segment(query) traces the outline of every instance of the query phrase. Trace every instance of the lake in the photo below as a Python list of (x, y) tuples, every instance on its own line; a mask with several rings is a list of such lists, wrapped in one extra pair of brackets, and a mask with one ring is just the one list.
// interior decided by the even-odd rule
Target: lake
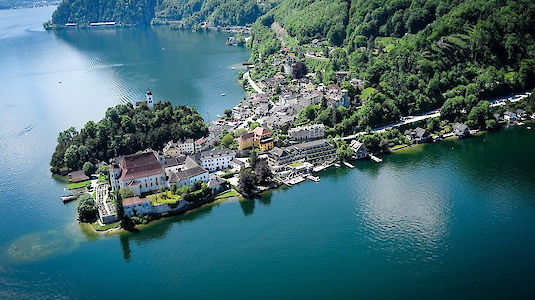
[(520, 127), (509, 127), (498, 133), (487, 133), (468, 139), (455, 139), (406, 149), (385, 157), (383, 164), (358, 160), (354, 169), (336, 168), (320, 173), (321, 180), (272, 191), (255, 200), (218, 202), (186, 214), (157, 221), (143, 227), (139, 233), (99, 234), (76, 222), (76, 203), (63, 204), (60, 199), (66, 184), (51, 178), (48, 164), (59, 132), (71, 126), (80, 128), (85, 122), (102, 118), (107, 108), (123, 102), (143, 99), (147, 86), (153, 91), (156, 100), (194, 106), (209, 120), (238, 103), (244, 96), (232, 67), (247, 59), (249, 54), (245, 49), (223, 45), (229, 34), (170, 31), (162, 27), (114, 29), (43, 31), (40, 25), (49, 18), (54, 7), (0, 11), (0, 104), (0, 217), (0, 299), (111, 299), (116, 298), (147, 299), (157, 298), (308, 299), (353, 298), (395, 299), (405, 298), (434, 299), (533, 299), (535, 295), (535, 157), (535, 131)]

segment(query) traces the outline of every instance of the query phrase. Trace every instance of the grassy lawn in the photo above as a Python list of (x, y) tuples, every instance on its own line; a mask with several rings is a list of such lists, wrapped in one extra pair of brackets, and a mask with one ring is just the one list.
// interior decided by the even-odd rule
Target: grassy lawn
[(399, 38), (389, 37), (377, 37), (375, 41), (378, 43), (382, 44), (384, 47), (384, 51), (386, 52), (390, 52), (395, 46), (398, 42)]
[(179, 195), (174, 195), (169, 191), (165, 191), (167, 192), (153, 194), (148, 196), (148, 197), (151, 201), (153, 205), (167, 204), (171, 203), (175, 203), (182, 199), (183, 198)]
[(119, 228), (120, 226), (120, 222), (117, 222), (109, 224), (103, 226), (97, 221), (93, 223), (90, 224), (95, 228), (95, 230), (99, 231), (103, 231), (115, 228)]
[(302, 164), (300, 161), (296, 161), (298, 162), (295, 162), (289, 165), (290, 167), (294, 167), (298, 166)]
[(403, 148), (407, 146), (405, 145), (397, 145), (389, 149), (392, 151), (395, 151)]
[(90, 180), (87, 181), (76, 183), (69, 184), (67, 187), (69, 189), (75, 189), (83, 187), (85, 187), (86, 184), (90, 184)]
[(222, 194), (217, 196), (215, 199), (215, 200), (219, 200), (228, 198), (233, 197), (238, 197), (240, 195), (236, 190), (232, 189)]
[(99, 175), (98, 176), (98, 182), (96, 183), (101, 184), (107, 184), (108, 182), (107, 178), (105, 176)]
[(368, 99), (372, 94), (377, 92), (377, 90), (371, 87), (370, 87), (363, 90), (360, 96), (360, 98), (364, 100)]

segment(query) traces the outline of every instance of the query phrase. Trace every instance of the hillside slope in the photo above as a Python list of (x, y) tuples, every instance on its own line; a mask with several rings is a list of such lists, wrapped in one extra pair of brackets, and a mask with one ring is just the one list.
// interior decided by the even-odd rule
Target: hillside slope
[(137, 25), (148, 25), (152, 22), (173, 21), (178, 21), (181, 27), (189, 28), (203, 21), (212, 21), (216, 25), (241, 25), (250, 24), (277, 4), (279, 0), (266, 0), (262, 1), (252, 0), (231, 0), (227, 1), (213, 0), (105, 0), (98, 1), (85, 0), (64, 0), (53, 14), (52, 22), (56, 25), (61, 25), (72, 22), (82, 26), (86, 25), (90, 22), (109, 21), (114, 21), (120, 24)]
[(303, 54), (310, 40), (317, 38), (328, 40), (330, 47), (330, 62), (315, 68), (324, 84), (336, 83), (335, 71), (349, 71), (350, 76), (364, 80), (366, 87), (374, 87), (377, 91), (363, 107), (368, 121), (360, 124), (388, 122), (402, 114), (413, 114), (440, 107), (447, 100), (459, 97), (464, 98), (468, 111), (479, 99), (509, 92), (533, 88), (535, 80), (535, 2), (527, 0), (381, 0), (321, 1), (298, 0), (285, 0), (253, 25), (253, 39), (248, 43), (253, 51), (252, 59), (258, 62), (269, 61), (268, 56), (280, 48), (281, 44), (271, 32), (270, 26), (274, 22), (281, 23), (298, 42), (290, 51)]

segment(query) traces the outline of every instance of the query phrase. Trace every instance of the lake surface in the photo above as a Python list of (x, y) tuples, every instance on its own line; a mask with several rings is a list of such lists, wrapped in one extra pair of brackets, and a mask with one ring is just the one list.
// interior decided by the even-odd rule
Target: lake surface
[(535, 131), (521, 126), (462, 140), (456, 139), (409, 149), (385, 157), (382, 164), (365, 161), (355, 162), (356, 169), (332, 169), (319, 174), (322, 182), (308, 182), (270, 192), (258, 199), (245, 201), (231, 200), (205, 207), (187, 214), (158, 221), (133, 234), (99, 235), (76, 222), (76, 203), (63, 205), (59, 199), (65, 185), (51, 178), (48, 163), (58, 132), (72, 126), (79, 128), (88, 120), (99, 120), (109, 106), (142, 98), (148, 84), (158, 100), (194, 106), (209, 118), (236, 104), (244, 96), (230, 67), (247, 59), (249, 54), (242, 48), (225, 46), (226, 34), (167, 31), (163, 28), (44, 32), (40, 24), (50, 18), (53, 8), (0, 11), (0, 104), (0, 206), (0, 298), (13, 299), (129, 299), (175, 298), (290, 299), (362, 298), (385, 299), (415, 298), (426, 299), (533, 299), (535, 295), (535, 164)]

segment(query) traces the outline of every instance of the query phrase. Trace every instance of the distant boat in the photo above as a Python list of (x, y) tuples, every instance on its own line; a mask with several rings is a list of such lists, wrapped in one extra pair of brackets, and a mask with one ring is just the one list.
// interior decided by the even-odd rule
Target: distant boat
[(338, 168), (341, 166), (339, 163), (334, 163), (334, 165), (337, 169)]
[(24, 131), (29, 131), (33, 129), (33, 125), (31, 124), (25, 128)]
[(232, 69), (233, 70), (236, 68), (233, 66)]
[(522, 122), (518, 122), (517, 125), (522, 126), (525, 124)]
[(530, 128), (528, 125), (527, 130), (531, 130), (531, 126)]
[(223, 92), (221, 95), (222, 96), (226, 96)]

